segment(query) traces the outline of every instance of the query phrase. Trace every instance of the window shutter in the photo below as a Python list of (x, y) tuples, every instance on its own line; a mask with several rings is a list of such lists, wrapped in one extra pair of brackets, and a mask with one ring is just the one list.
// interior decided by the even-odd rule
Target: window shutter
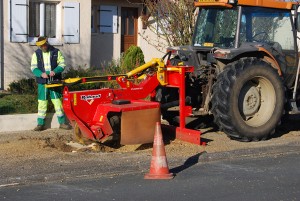
[(63, 38), (64, 36), (64, 42), (67, 43), (71, 44), (75, 44), (80, 42), (80, 21), (79, 14), (80, 4), (77, 2), (65, 2), (64, 5), (64, 33)]
[(116, 6), (100, 6), (100, 32), (107, 33), (118, 33), (118, 7)]
[(28, 13), (28, 1), (26, 0), (11, 0), (10, 14), (11, 18), (11, 31), (10, 29), (11, 35), (11, 42), (27, 42), (28, 40), (28, 30), (27, 23), (28, 17), (27, 19)]

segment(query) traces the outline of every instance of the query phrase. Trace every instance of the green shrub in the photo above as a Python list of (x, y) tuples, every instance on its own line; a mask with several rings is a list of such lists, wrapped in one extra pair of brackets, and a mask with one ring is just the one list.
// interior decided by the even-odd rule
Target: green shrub
[[(84, 68), (80, 67), (76, 68), (77, 69), (71, 67), (66, 71), (63, 74), (63, 79), (72, 78), (79, 78), (86, 77), (99, 76), (102, 74), (100, 70), (98, 70), (91, 68)], [(90, 83), (88, 84), (79, 84), (71, 86), (69, 86), (69, 90), (72, 91), (77, 91), (84, 90), (95, 89), (100, 88), (100, 83)]]
[(123, 56), (121, 60), (121, 68), (128, 72), (137, 67), (144, 64), (145, 63), (144, 59), (144, 55), (140, 47), (134, 46), (130, 46), (126, 51)]
[(104, 76), (105, 75), (113, 75), (126, 74), (127, 72), (126, 70), (120, 67), (120, 61), (116, 60), (114, 60), (108, 63), (104, 64), (101, 65), (101, 70)]
[(11, 93), (22, 94), (36, 94), (37, 92), (37, 85), (35, 81), (35, 79), (31, 78), (27, 79), (22, 79), (17, 81), (13, 81), (13, 82), (9, 84), (9, 90)]
[(0, 98), (0, 115), (7, 114), (15, 114), (36, 113), (37, 111), (37, 103), (38, 103), (36, 95), (26, 94), (21, 95), (13, 94), (7, 94)]
[(71, 67), (67, 70), (64, 72), (63, 73), (63, 79), (71, 78), (82, 77), (87, 77), (99, 75), (101, 74), (101, 71), (99, 70), (97, 70), (93, 68), (83, 68), (79, 66), (80, 67), (76, 68)]
[[(127, 73), (128, 71), (125, 69), (120, 67), (120, 61), (114, 60), (113, 61), (107, 64), (102, 64), (101, 68), (103, 73), (103, 75), (123, 75)], [(115, 81), (111, 82), (109, 82), (101, 83), (101, 87), (108, 88), (118, 88), (119, 86), (117, 82)]]

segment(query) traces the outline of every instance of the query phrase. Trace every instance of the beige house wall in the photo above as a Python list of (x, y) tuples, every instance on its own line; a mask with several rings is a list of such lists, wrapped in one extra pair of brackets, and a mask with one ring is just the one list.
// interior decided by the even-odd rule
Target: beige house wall
[(118, 6), (118, 33), (112, 34), (114, 33), (92, 33), (91, 40), (91, 52), (92, 50), (91, 57), (91, 65), (96, 67), (103, 66), (113, 60), (119, 60), (121, 53), (121, 7), (134, 7), (138, 8), (139, 17), (138, 20), (138, 29), (137, 46), (141, 47), (144, 53), (146, 63), (149, 60), (154, 57), (159, 57), (163, 56), (163, 53), (158, 51), (155, 47), (149, 44), (140, 34), (148, 35), (150, 41), (151, 40), (157, 37), (155, 33), (151, 32), (149, 29), (143, 30), (142, 25), (141, 13), (142, 9), (141, 1), (137, 1), (131, 0), (129, 4), (128, 1), (120, 0), (113, 0), (115, 1), (107, 0), (93, 0), (91, 4), (99, 6), (102, 5)]
[[(9, 0), (3, 0), (4, 16), (3, 22), (4, 24), (4, 89), (7, 89), (8, 85), (14, 80), (18, 80), (25, 77), (31, 77), (33, 76), (30, 70), (30, 66), (31, 56), (38, 47), (28, 44), (30, 43), (14, 43), (10, 42), (10, 36), (9, 29), (10, 25), (9, 18)], [(61, 13), (58, 14), (62, 20), (58, 20), (58, 23), (61, 23), (59, 27), (57, 27), (61, 29), (61, 33), (63, 34), (63, 18), (64, 12), (62, 8), (64, 2), (80, 2), (80, 44), (64, 44), (61, 37), (61, 45), (55, 47), (61, 50), (66, 59), (66, 63), (68, 67), (86, 66), (89, 67), (90, 65), (91, 37), (91, 0), (61, 0), (59, 4), (60, 8), (56, 11)], [(45, 1), (52, 1), (50, 0), (42, 0)]]
[[(160, 38), (159, 37), (156, 33), (148, 28), (146, 29), (142, 29), (142, 20), (140, 16), (139, 18), (139, 27), (138, 45), (140, 46), (143, 51), (145, 55), (145, 61), (148, 61), (152, 59), (153, 58), (161, 58), (166, 52), (166, 46), (167, 48), (166, 42), (164, 39)], [(149, 23), (156, 23), (150, 18), (148, 22)]]
[[(146, 62), (150, 60), (154, 57), (160, 57), (164, 54), (148, 43), (149, 40), (157, 40), (157, 35), (148, 29), (142, 29), (142, 21), (141, 16), (142, 6), (139, 0), (131, 0), (129, 4), (128, 1), (118, 0), (59, 0), (59, 9), (57, 11), (60, 18), (57, 22), (57, 28), (61, 30), (61, 35), (58, 37), (60, 44), (54, 46), (61, 50), (66, 60), (67, 67), (75, 67), (82, 66), (86, 67), (95, 66), (103, 66), (113, 60), (119, 60), (121, 53), (121, 7), (134, 7), (138, 8), (139, 17), (138, 22), (138, 31), (137, 44), (144, 52)], [(23, 78), (33, 77), (30, 67), (31, 56), (37, 48), (36, 46), (28, 43), (16, 43), (10, 42), (10, 22), (9, 13), (10, 6), (9, 4), (10, 0), (3, 0), (3, 13), (4, 17), (3, 21), (4, 31), (4, 57), (3, 61), (4, 65), (4, 89), (7, 89), (9, 84), (14, 81)], [(108, 33), (91, 33), (91, 9), (92, 5), (113, 5), (118, 6), (118, 31), (116, 34)], [(80, 44), (65, 44), (62, 36), (63, 34), (64, 22), (63, 18), (64, 14), (64, 10), (62, 7), (65, 2), (80, 2)], [(55, 0), (43, 0), (43, 2), (58, 2)], [(40, 1), (38, 0), (29, 0), (32, 1)], [(143, 39), (147, 36), (147, 40)]]

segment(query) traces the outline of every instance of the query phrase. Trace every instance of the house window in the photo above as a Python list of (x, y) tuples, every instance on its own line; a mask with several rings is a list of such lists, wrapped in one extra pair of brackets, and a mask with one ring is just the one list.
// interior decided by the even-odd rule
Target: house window
[[(10, 42), (25, 43), (30, 42), (28, 43), (35, 46), (35, 42), (39, 36), (47, 36), (51, 45), (62, 45), (62, 39), (64, 43), (71, 44), (76, 44), (80, 43), (80, 3), (76, 2), (65, 2), (63, 3), (59, 1), (35, 1), (21, 0), (10, 0)], [(63, 20), (63, 26), (61, 25)]]
[(94, 33), (118, 33), (118, 7), (116, 6), (103, 5), (97, 6), (99, 5), (93, 5), (91, 8), (91, 32)]
[(57, 4), (55, 3), (34, 2), (33, 2), (30, 2), (29, 7), (29, 37), (33, 37), (46, 36), (49, 38), (56, 38), (56, 10)]

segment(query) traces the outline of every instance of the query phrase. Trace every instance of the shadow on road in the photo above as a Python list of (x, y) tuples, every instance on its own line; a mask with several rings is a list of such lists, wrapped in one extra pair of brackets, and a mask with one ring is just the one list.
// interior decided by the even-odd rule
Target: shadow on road
[(297, 115), (290, 115), (283, 120), (281, 125), (276, 129), (276, 133), (271, 137), (273, 138), (279, 138), (286, 134), (287, 134), (292, 131), (300, 131), (300, 116), (299, 114)]
[(199, 162), (199, 158), (201, 155), (206, 153), (205, 151), (200, 153), (199, 153), (188, 158), (184, 163), (185, 164), (180, 165), (180, 166), (170, 169), (170, 172), (176, 175), (177, 174), (195, 165)]

